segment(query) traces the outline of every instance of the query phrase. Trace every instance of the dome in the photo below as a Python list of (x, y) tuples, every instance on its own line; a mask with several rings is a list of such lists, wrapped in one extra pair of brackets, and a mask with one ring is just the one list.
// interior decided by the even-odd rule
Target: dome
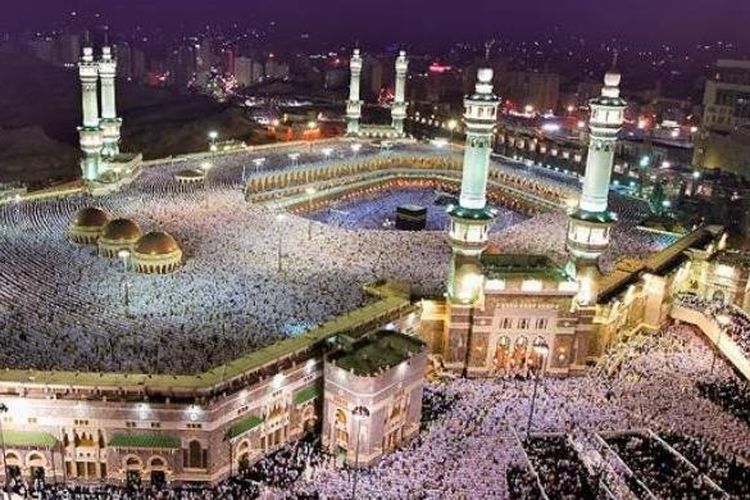
[(83, 227), (90, 228), (100, 228), (108, 223), (108, 215), (101, 209), (93, 207), (87, 207), (78, 211), (73, 218), (72, 225), (83, 228)]
[(205, 176), (205, 172), (201, 170), (195, 169), (185, 169), (179, 171), (176, 175), (180, 177), (198, 178), (202, 178)]
[(141, 231), (138, 225), (132, 220), (120, 218), (109, 221), (104, 227), (101, 236), (102, 239), (113, 241), (133, 241), (138, 239), (141, 235)]
[(621, 75), (618, 70), (614, 69), (609, 70), (605, 75), (604, 82), (606, 86), (611, 87), (619, 87), (621, 80)]
[(490, 68), (479, 68), (477, 76), (479, 82), (487, 84), (492, 82), (493, 76), (493, 70)]
[(168, 233), (160, 231), (153, 231), (155, 232), (150, 232), (140, 238), (136, 244), (135, 251), (137, 254), (150, 255), (162, 255), (171, 254), (181, 250), (175, 239)]

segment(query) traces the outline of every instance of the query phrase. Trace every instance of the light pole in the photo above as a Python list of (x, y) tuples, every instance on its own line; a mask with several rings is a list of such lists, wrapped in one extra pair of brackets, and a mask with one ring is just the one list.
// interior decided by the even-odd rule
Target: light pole
[(265, 156), (260, 158), (257, 158), (253, 160), (253, 161), (255, 168), (255, 173), (257, 174), (262, 166), (263, 166), (266, 160)]
[(549, 345), (543, 340), (533, 346), (534, 351), (541, 357), (541, 366), (538, 370), (535, 379), (527, 426), (527, 440), (530, 438), (532, 421), (533, 417), (535, 402), (537, 395), (539, 380), (543, 374), (546, 361), (549, 351)]
[(359, 460), (360, 439), (361, 423), (370, 416), (370, 411), (364, 406), (357, 406), (352, 411), (352, 415), (356, 422), (356, 433), (355, 456), (353, 474), (354, 474), (352, 490), (352, 500), (356, 500), (356, 494), (358, 478)]
[(214, 165), (210, 162), (202, 162), (201, 167), (204, 173), (204, 202), (207, 208), (208, 206), (208, 201), (209, 197), (208, 194), (209, 174)]
[(308, 131), (308, 151), (312, 153), (313, 145), (313, 139), (314, 131), (316, 130), (317, 126), (317, 122), (312, 120), (310, 121), (309, 121), (307, 125)]
[(127, 315), (129, 308), (129, 283), (128, 279), (129, 261), (131, 256), (131, 252), (127, 249), (123, 249), (118, 252), (118, 256), (123, 264), (123, 273), (124, 295), (124, 303)]
[(452, 119), (448, 121), (447, 126), (450, 132), (450, 142), (452, 145), (454, 138), (454, 132), (457, 127), (458, 123), (455, 119)]
[(353, 156), (356, 158), (358, 154), (361, 149), (362, 145), (358, 143), (356, 143), (351, 145), (351, 149), (353, 153)]
[(278, 235), (277, 246), (277, 266), (278, 272), (282, 272), (282, 236), (283, 232), (281, 230), (281, 225), (286, 218), (286, 214), (280, 213), (276, 215), (276, 221), (280, 224), (277, 231)]
[(217, 151), (216, 141), (218, 137), (218, 132), (214, 130), (212, 130), (208, 132), (209, 144), (209, 149), (212, 153), (213, 152)]
[(300, 153), (289, 153), (288, 156), (291, 162), (291, 166), (293, 167), (297, 165), (297, 162), (300, 156)]
[(312, 201), (313, 197), (317, 190), (313, 187), (308, 187), (305, 191), (308, 197), (308, 240), (311, 240), (312, 236), (312, 231), (313, 221), (310, 215), (312, 212)]
[(5, 415), (9, 410), (5, 403), (0, 403), (0, 448), (2, 451), (2, 457), (4, 472), (4, 489), (9, 495), (9, 478), (7, 462), (7, 457), (5, 445), (4, 432), (2, 426), (3, 415)]

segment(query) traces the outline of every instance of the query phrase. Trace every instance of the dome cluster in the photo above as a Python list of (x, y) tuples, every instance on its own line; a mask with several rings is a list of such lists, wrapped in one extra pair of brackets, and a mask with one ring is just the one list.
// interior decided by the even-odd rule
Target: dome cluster
[(138, 224), (130, 219), (120, 218), (110, 219), (108, 214), (99, 208), (87, 207), (80, 210), (74, 215), (68, 230), (69, 239), (75, 243), (86, 245), (97, 245), (99, 255), (110, 258), (120, 257), (129, 260), (136, 272), (148, 274), (165, 274), (175, 271), (180, 265), (182, 258), (182, 252), (178, 243), (168, 232), (154, 231), (143, 234)]

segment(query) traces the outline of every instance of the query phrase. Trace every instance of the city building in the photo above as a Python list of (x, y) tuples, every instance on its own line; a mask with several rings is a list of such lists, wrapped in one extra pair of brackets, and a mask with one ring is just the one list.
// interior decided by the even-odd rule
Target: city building
[(706, 82), (703, 101), (703, 127), (696, 141), (693, 165), (698, 168), (709, 169), (718, 168), (747, 176), (750, 172), (750, 89), (750, 60), (719, 60), (716, 64), (716, 71), (713, 77)]
[(716, 72), (712, 78), (706, 81), (703, 100), (703, 126), (706, 130), (718, 132), (729, 132), (750, 123), (750, 61), (744, 60), (719, 60), (716, 64)]

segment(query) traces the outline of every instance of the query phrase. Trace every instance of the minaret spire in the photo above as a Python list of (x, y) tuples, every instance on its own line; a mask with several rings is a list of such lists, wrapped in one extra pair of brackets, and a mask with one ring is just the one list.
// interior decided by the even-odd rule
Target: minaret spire
[(396, 76), (394, 101), (391, 109), (392, 125), (397, 134), (403, 135), (403, 123), (406, 117), (405, 87), (406, 83), (406, 77), (409, 63), (406, 54), (406, 50), (400, 50), (395, 63), (395, 74)]
[[(577, 210), (570, 215), (567, 245), (571, 259), (569, 269), (572, 274), (579, 274), (579, 267), (592, 267), (609, 246), (611, 224), (616, 220), (615, 214), (607, 210), (609, 187), (618, 135), (622, 127), (626, 103), (620, 96), (620, 88), (621, 74), (614, 67), (605, 74), (601, 96), (590, 101), (591, 115), (589, 124), (590, 132), (588, 154), (582, 192)], [(612, 64), (618, 63), (616, 51)], [(586, 300), (593, 300), (592, 293)]]
[[(101, 164), (102, 132), (100, 125), (98, 102), (98, 66), (94, 59), (93, 49), (87, 42), (83, 49), (83, 54), (78, 64), (82, 93), (82, 125), (78, 128), (81, 148), (83, 155), (81, 162), (82, 175), (85, 181), (92, 181), (97, 179), (100, 173)], [(89, 39), (87, 31), (86, 38)]]
[(101, 59), (98, 63), (98, 68), (101, 81), (101, 90), (102, 112), (101, 127), (103, 131), (103, 148), (102, 153), (105, 158), (110, 158), (119, 154), (119, 149), (120, 131), (122, 120), (117, 116), (116, 103), (116, 81), (117, 61), (113, 56), (111, 47), (107, 44), (102, 47)]
[(351, 75), (350, 79), (349, 98), (347, 102), (347, 135), (352, 136), (358, 136), (360, 132), (360, 123), (362, 102), (360, 99), (360, 81), (363, 64), (359, 48), (355, 46), (350, 62), (350, 71)]
[(464, 151), (463, 168), (459, 205), (450, 207), (451, 225), (449, 235), (450, 243), (453, 253), (450, 274), (447, 287), (449, 300), (457, 304), (472, 305), (480, 298), (482, 281), (480, 258), (487, 244), (489, 231), (494, 215), (486, 205), (486, 192), (490, 155), (498, 108), (500, 100), (493, 92), (492, 82), (493, 70), (488, 68), (481, 68), (478, 72), (475, 92), (464, 99), (464, 120), (466, 124), (466, 143)]

